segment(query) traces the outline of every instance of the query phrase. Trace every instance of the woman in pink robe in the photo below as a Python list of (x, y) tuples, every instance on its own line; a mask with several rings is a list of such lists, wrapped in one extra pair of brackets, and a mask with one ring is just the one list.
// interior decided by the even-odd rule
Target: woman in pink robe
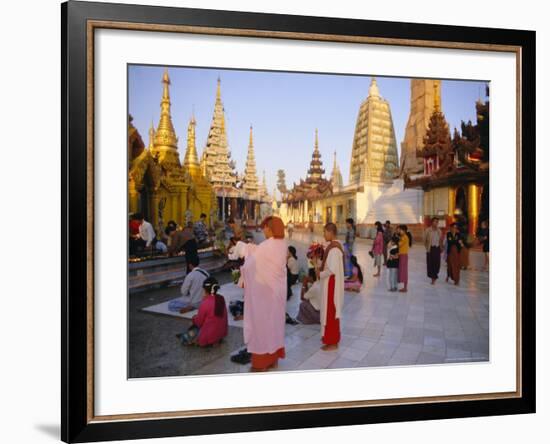
[(285, 324), (287, 285), (287, 272), (286, 268), (287, 252), (287, 244), (284, 238), (284, 225), (281, 219), (270, 215), (261, 224), (266, 240), (258, 245), (248, 244), (243, 248), (244, 252), (245, 262), (241, 269), (244, 287), (244, 339), (248, 352), (252, 354), (252, 371), (264, 371), (277, 365), (279, 358), (284, 358)]

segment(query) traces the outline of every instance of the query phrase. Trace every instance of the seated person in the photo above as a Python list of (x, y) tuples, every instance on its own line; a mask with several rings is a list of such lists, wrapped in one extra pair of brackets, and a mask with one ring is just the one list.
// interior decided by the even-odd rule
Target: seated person
[[(305, 277), (303, 283), (301, 291), (301, 299), (302, 301), (299, 307), (299, 312), (297, 318), (297, 320), (303, 324), (320, 324), (320, 310), (322, 293), (321, 295), (320, 281)], [(310, 282), (313, 285), (309, 286)]]
[(168, 254), (171, 256), (177, 255), (184, 250), (184, 246), (188, 240), (193, 238), (192, 234), (187, 230), (177, 230), (175, 225), (169, 224), (165, 229), (165, 234), (168, 240), (167, 242), (168, 248)]
[(222, 268), (225, 270), (233, 270), (238, 269), (244, 264), (244, 259), (235, 255), (236, 251), (235, 249), (238, 241), (234, 236), (229, 241), (229, 243), (227, 247), (227, 251), (228, 259)]
[(203, 281), (203, 296), (197, 314), (192, 318), (193, 325), (184, 333), (177, 335), (184, 345), (197, 345), (202, 347), (219, 344), (227, 335), (228, 331), (228, 323), (227, 310), (224, 297), (218, 294), (219, 284), (215, 278), (209, 277)]
[(136, 226), (138, 231), (137, 234), (130, 234), (131, 241), (130, 246), (133, 254), (144, 252), (149, 253), (153, 253), (157, 251), (166, 252), (166, 247), (163, 243), (158, 241), (155, 230), (150, 222), (146, 221), (141, 213), (135, 213), (133, 217), (133, 221), (130, 227), (130, 229), (135, 231)]
[(362, 271), (357, 261), (357, 256), (352, 255), (350, 259), (352, 266), (352, 276), (345, 280), (344, 285), (344, 290), (349, 291), (359, 292), (362, 286), (363, 282), (363, 276)]
[(200, 268), (199, 265), (198, 257), (192, 258), (189, 264), (190, 270), (186, 275), (181, 288), (181, 292), (185, 304), (179, 312), (184, 313), (192, 310), (198, 308), (203, 296), (203, 284), (206, 279), (210, 277), (208, 272)]
[(287, 255), (287, 301), (292, 295), (292, 286), (298, 281), (299, 273), (299, 266), (297, 258), (296, 248), (289, 245)]

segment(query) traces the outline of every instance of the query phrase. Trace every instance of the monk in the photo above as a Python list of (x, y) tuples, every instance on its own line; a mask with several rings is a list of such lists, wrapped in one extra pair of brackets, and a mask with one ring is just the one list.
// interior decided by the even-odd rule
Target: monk
[(260, 224), (266, 239), (258, 245), (239, 241), (235, 248), (245, 260), (244, 264), (241, 268), (241, 275), (244, 286), (244, 341), (251, 356), (251, 371), (264, 371), (277, 366), (279, 358), (285, 358), (285, 322), (287, 287), (287, 272), (286, 268), (287, 254), (287, 244), (285, 240), (285, 228), (281, 219), (274, 216), (269, 216)]
[(325, 249), (322, 262), (316, 261), (316, 273), (321, 282), (322, 295), (320, 315), (321, 325), (322, 340), (323, 346), (320, 348), (325, 351), (337, 349), (340, 339), (340, 321), (344, 297), (344, 251), (341, 243), (336, 240), (337, 234), (337, 226), (333, 223), (327, 223), (324, 228), (324, 236), (325, 240), (328, 244)]

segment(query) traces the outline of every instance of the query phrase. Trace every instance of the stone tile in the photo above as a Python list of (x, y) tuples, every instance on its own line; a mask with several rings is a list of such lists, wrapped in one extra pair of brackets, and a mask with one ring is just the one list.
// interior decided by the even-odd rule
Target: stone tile
[(416, 328), (408, 327), (404, 329), (404, 330), (401, 342), (409, 344), (424, 344), (424, 328)]
[(358, 362), (362, 360), (366, 356), (369, 351), (370, 350), (359, 349), (349, 348), (344, 349), (340, 354), (343, 358)]
[(425, 336), (424, 339), (424, 346), (426, 347), (430, 347), (438, 349), (445, 349), (446, 347), (445, 339), (439, 337)]
[(371, 341), (367, 339), (360, 337), (349, 344), (349, 347), (360, 350), (370, 351), (370, 349), (376, 345), (376, 341)]
[(447, 347), (446, 352), (446, 358), (449, 359), (456, 359), (471, 358), (471, 352), (467, 350), (455, 349)]
[(359, 362), (355, 361), (341, 357), (339, 357), (331, 363), (327, 368), (332, 369), (353, 368), (357, 367), (358, 363)]
[(420, 365), (425, 364), (439, 364), (444, 362), (444, 357), (442, 356), (429, 353), (425, 352), (421, 352), (418, 357), (416, 364)]
[(420, 351), (416, 351), (404, 349), (397, 349), (388, 362), (388, 365), (415, 365), (421, 352)]
[(338, 357), (342, 355), (348, 349), (340, 347), (338, 349), (329, 351), (325, 351), (320, 349), (312, 355), (309, 359), (318, 362), (324, 368)]

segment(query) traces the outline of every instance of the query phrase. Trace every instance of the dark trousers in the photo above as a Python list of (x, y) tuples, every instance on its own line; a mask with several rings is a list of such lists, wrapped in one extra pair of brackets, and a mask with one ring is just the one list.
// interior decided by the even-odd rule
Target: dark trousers
[(290, 273), (290, 272), (287, 267), (287, 301), (292, 295), (292, 285), (293, 285), (297, 282), (299, 275), (295, 275)]
[(429, 252), (426, 253), (427, 269), (427, 274), (429, 278), (433, 279), (437, 279), (440, 270), (441, 260), (441, 248), (432, 246)]

